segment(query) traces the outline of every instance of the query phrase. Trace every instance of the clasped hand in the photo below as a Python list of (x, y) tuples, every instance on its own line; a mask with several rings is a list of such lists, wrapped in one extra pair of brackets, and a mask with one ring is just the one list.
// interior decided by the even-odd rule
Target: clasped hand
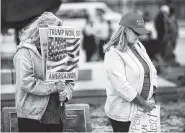
[(143, 107), (144, 111), (149, 112), (153, 110), (155, 107), (156, 109), (155, 104), (154, 102), (145, 101), (145, 104), (144, 102)]
[(60, 81), (55, 83), (57, 89), (59, 93), (59, 100), (62, 102), (66, 101), (67, 97), (67, 94), (64, 90), (66, 89), (66, 85), (65, 81)]

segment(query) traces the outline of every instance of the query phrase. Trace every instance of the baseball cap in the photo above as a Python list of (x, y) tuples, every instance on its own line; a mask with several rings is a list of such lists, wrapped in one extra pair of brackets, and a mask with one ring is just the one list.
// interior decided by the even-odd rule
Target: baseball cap
[(141, 35), (143, 35), (149, 33), (149, 31), (147, 31), (144, 27), (144, 21), (142, 16), (136, 13), (126, 13), (126, 14), (122, 16), (122, 17), (119, 24), (123, 26), (125, 26), (131, 28), (135, 32)]

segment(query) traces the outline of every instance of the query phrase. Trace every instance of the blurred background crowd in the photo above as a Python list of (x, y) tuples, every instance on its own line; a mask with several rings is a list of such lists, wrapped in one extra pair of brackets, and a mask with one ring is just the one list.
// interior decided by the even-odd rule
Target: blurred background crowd
[(15, 34), (14, 38), (17, 45), (19, 44), (18, 31), (26, 25), (33, 20), (44, 11), (52, 11), (60, 18), (64, 21), (64, 25), (72, 25), (80, 28), (83, 34), (82, 41), (82, 48), (85, 54), (85, 61), (99, 61), (103, 59), (104, 55), (102, 47), (110, 38), (111, 35), (118, 26), (119, 21), (121, 17), (124, 13), (132, 11), (142, 15), (145, 21), (145, 26), (150, 32), (148, 35), (140, 37), (140, 41), (142, 41), (146, 48), (149, 55), (152, 59), (158, 68), (168, 65), (178, 66), (180, 64), (176, 60), (174, 50), (176, 46), (178, 35), (179, 28), (177, 20), (183, 20), (185, 15), (184, 13), (185, 7), (185, 2), (182, 0), (149, 0), (151, 1), (143, 0), (79, 0), (56, 0), (52, 1), (35, 0), (31, 2), (26, 0), (22, 0), (12, 1), (2, 0), (2, 14), (1, 39), (3, 43), (3, 35), (11, 34)]

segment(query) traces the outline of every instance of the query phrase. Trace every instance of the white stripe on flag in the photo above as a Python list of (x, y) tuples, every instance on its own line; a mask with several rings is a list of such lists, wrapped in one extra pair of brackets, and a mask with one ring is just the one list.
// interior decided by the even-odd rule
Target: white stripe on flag
[[(70, 39), (66, 39), (66, 41), (67, 43), (74, 43), (76, 40), (78, 40), (78, 39), (74, 38), (72, 39), (70, 38)], [(80, 39), (79, 40), (80, 40)]]
[(66, 48), (67, 52), (69, 50), (72, 50), (77, 46), (81, 44), (79, 42), (77, 43), (73, 46), (67, 47)]
[(74, 55), (76, 59), (76, 57), (77, 53), (81, 51), (79, 51), (80, 49), (81, 48), (77, 48), (76, 50), (71, 53), (72, 52), (67, 52), (71, 55)]
[(60, 61), (56, 62), (52, 61), (47, 61), (47, 66), (57, 66), (66, 62), (69, 61), (75, 62), (76, 61), (80, 58), (78, 57), (72, 58), (68, 56), (66, 57)]
[(55, 67), (55, 68), (48, 70), (46, 71), (51, 72), (55, 72), (62, 69), (65, 70), (69, 70), (73, 67), (79, 63), (77, 61), (75, 64), (68, 66), (64, 65)]

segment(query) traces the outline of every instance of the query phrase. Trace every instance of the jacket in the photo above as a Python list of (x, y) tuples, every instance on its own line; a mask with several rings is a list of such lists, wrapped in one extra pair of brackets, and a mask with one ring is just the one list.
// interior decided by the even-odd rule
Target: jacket
[[(16, 53), (13, 59), (14, 66), (16, 71), (16, 86), (15, 97), (15, 101), (17, 112), (17, 116), (23, 118), (27, 118), (32, 119), (41, 120), (42, 117), (46, 109), (50, 96), (51, 93), (53, 93), (57, 92), (57, 90), (54, 82), (44, 82), (43, 79), (42, 58), (37, 49), (35, 45), (23, 42), (21, 42), (17, 49)], [(72, 98), (72, 91), (74, 87), (74, 82), (69, 82), (71, 83), (66, 83), (67, 88), (66, 86), (65, 92), (67, 93), (67, 98), (70, 99)]]
[[(131, 121), (131, 120), (139, 107), (139, 106), (133, 103), (132, 100), (136, 97), (137, 93), (140, 94), (142, 90), (144, 79), (144, 69), (142, 65), (137, 58), (132, 52), (130, 48), (125, 52), (121, 52), (118, 50), (112, 47), (105, 55), (104, 64), (105, 72), (107, 76), (108, 82), (108, 87), (106, 88), (107, 98), (105, 105), (105, 114), (112, 119), (119, 121)], [(153, 86), (157, 86), (157, 75), (156, 70), (153, 64), (147, 54), (145, 49), (143, 45), (138, 41), (138, 42), (134, 44), (134, 46), (143, 59), (146, 61), (149, 66), (150, 72), (150, 88), (149, 95), (147, 100), (152, 100), (150, 101), (154, 102), (153, 95)]]

